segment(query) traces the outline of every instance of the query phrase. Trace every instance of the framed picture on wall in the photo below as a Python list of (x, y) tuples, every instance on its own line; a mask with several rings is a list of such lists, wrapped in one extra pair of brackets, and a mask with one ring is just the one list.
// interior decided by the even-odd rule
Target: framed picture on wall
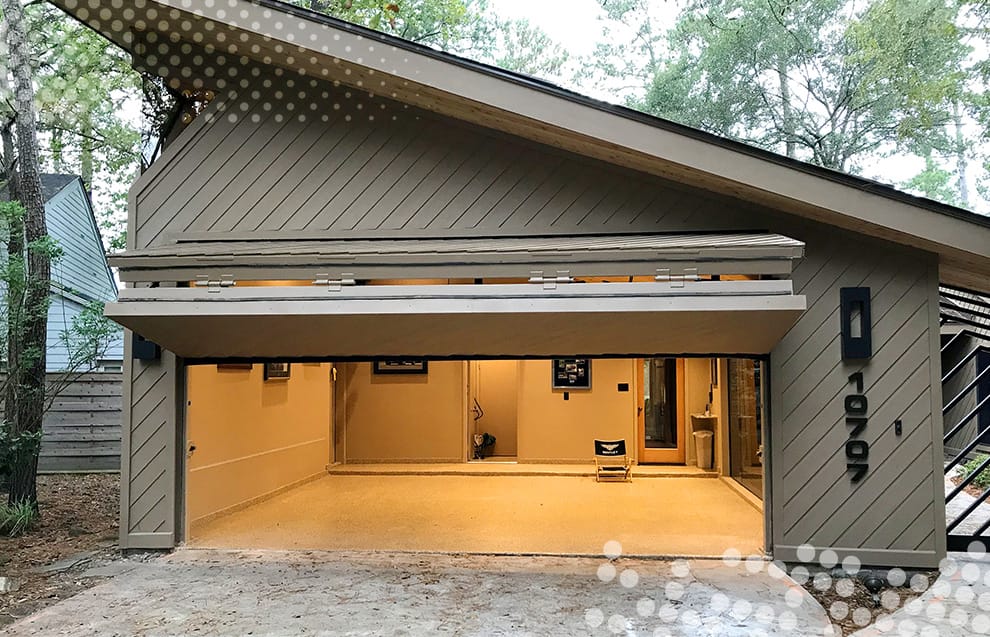
[(291, 368), (291, 363), (264, 363), (264, 380), (287, 380), (290, 378)]
[(552, 389), (591, 389), (591, 359), (552, 359)]
[(373, 374), (428, 374), (428, 361), (417, 359), (392, 359), (390, 360), (375, 360), (373, 363)]
[(254, 366), (250, 363), (221, 363), (216, 366), (218, 371), (251, 371)]

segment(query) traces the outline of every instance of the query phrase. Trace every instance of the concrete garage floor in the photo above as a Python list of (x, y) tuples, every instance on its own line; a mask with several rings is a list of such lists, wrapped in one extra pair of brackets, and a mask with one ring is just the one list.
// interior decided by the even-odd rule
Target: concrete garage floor
[(722, 480), (707, 478), (670, 478), (636, 479), (628, 483), (598, 483), (592, 478), (548, 476), (418, 475), (329, 475), (250, 507), (193, 527), (190, 546), (212, 548), (374, 550), (479, 553), (600, 555), (606, 541), (619, 541), (628, 555), (720, 556), (729, 548), (746, 555), (763, 553), (763, 515)]
[(136, 565), (130, 571), (6, 628), (11, 637), (70, 635), (74, 637), (96, 637), (186, 635), (299, 637), (349, 635), (567, 636), (644, 635), (676, 635), (696, 637), (796, 637), (824, 635), (828, 620), (822, 608), (801, 588), (775, 567), (761, 562), (729, 565), (719, 560), (673, 561), (591, 558), (457, 556), (368, 553), (185, 551)]

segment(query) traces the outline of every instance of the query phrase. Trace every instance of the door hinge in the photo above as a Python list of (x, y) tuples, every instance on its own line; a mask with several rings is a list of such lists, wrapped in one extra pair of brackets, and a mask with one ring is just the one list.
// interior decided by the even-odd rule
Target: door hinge
[(313, 281), (313, 285), (323, 286), (327, 287), (330, 292), (339, 292), (345, 286), (356, 286), (356, 281), (351, 273), (342, 273), (339, 278), (331, 278), (328, 273), (317, 273), (317, 279)]
[(194, 285), (197, 287), (207, 287), (209, 293), (219, 293), (223, 288), (232, 287), (236, 285), (232, 275), (222, 275), (217, 279), (211, 279), (209, 275), (198, 275)]
[(555, 290), (559, 284), (574, 283), (574, 278), (570, 276), (569, 271), (557, 271), (556, 276), (548, 277), (544, 277), (543, 271), (531, 271), (531, 275), (529, 279), (529, 283), (542, 284), (544, 290)]
[(671, 288), (683, 288), (686, 281), (698, 281), (698, 268), (686, 268), (675, 270), (668, 268), (659, 268), (655, 277), (655, 281), (660, 282), (669, 282)]

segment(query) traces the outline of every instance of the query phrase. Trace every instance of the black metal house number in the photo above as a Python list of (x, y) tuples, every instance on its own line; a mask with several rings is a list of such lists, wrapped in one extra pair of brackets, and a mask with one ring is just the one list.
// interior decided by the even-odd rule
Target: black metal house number
[(855, 393), (848, 394), (844, 401), (846, 425), (850, 427), (849, 438), (845, 446), (847, 461), (847, 469), (853, 472), (852, 483), (859, 483), (868, 472), (869, 445), (867, 441), (860, 438), (866, 428), (868, 420), (867, 414), (868, 402), (864, 390), (863, 372), (857, 372), (849, 376), (849, 382), (855, 385)]
[[(869, 287), (840, 288), (840, 305), (842, 348), (842, 360), (867, 360), (872, 357), (873, 349), (872, 345), (871, 292)], [(846, 395), (844, 399), (845, 421), (846, 425), (851, 428), (845, 447), (848, 471), (853, 472), (852, 483), (858, 483), (868, 474), (869, 443), (862, 438), (868, 422), (868, 402), (864, 389), (864, 379), (862, 371), (851, 374), (848, 378), (849, 383), (855, 385), (855, 391)]]

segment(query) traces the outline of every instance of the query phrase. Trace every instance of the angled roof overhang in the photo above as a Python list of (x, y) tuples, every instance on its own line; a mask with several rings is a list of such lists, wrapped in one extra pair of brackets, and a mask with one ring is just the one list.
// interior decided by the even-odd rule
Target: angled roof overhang
[[(990, 220), (956, 208), (901, 193), (887, 186), (817, 167), (622, 108), (598, 102), (533, 79), (478, 64), (271, 0), (232, 0), (208, 3), (185, 0), (139, 0), (109, 3), (50, 0), (134, 54), (142, 64), (153, 54), (156, 68), (170, 64), (169, 45), (190, 44), (259, 61), (298, 72), (389, 95), (408, 104), (619, 165), (938, 254), (941, 279), (950, 284), (990, 293)], [(151, 51), (145, 42), (152, 32), (159, 44)]]

